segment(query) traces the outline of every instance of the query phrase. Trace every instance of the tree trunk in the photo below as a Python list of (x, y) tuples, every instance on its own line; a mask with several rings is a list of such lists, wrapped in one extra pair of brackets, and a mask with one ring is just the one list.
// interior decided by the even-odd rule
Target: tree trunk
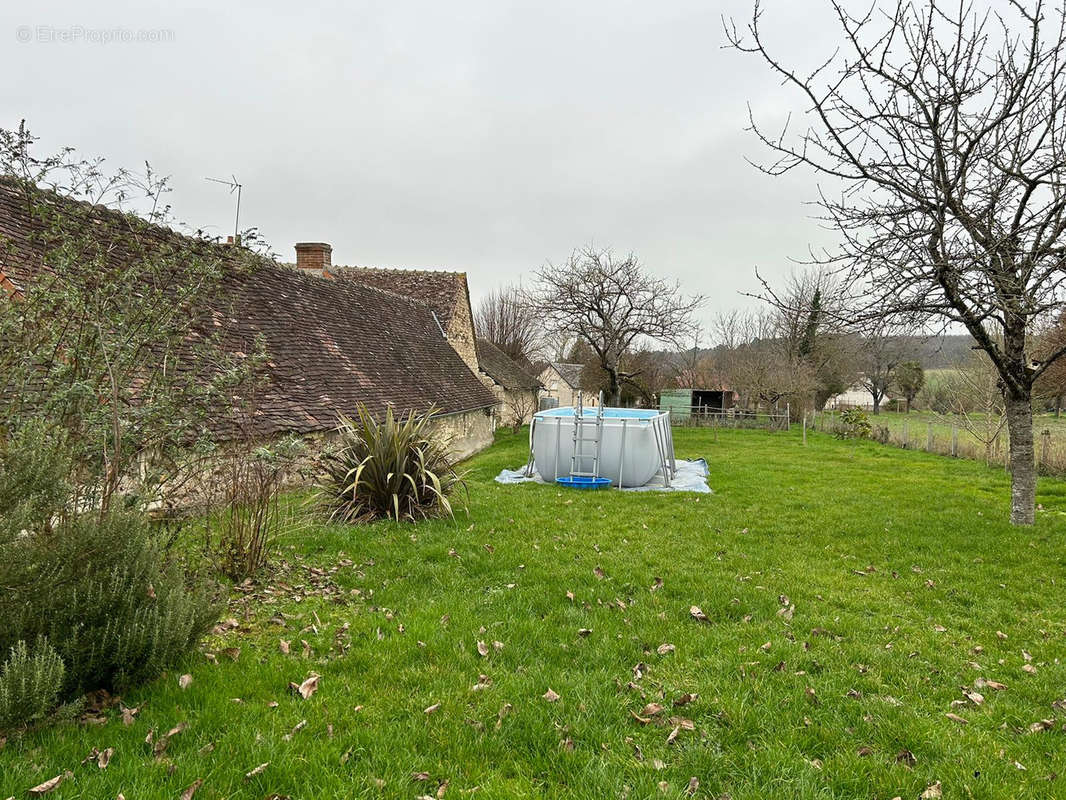
[(873, 402), (872, 405), (872, 411), (874, 415), (879, 415), (880, 411), (881, 397), (877, 392), (873, 392), (872, 395)]
[(1011, 492), (1011, 523), (1015, 525), (1032, 525), (1035, 520), (1035, 501), (1036, 479), (1031, 396), (1027, 391), (1023, 397), (1010, 393), (1006, 396), (1006, 412), (1009, 437), (1009, 460), (1012, 479)]

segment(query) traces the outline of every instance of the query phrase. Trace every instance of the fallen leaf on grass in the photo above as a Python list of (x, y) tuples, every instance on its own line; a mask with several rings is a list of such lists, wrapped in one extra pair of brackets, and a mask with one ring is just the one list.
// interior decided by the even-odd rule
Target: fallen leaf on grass
[(130, 708), (123, 706), (122, 708), (121, 717), (123, 725), (128, 727), (134, 723), (136, 715), (139, 713), (139, 708)]
[(652, 702), (646, 705), (641, 712), (642, 715), (649, 716), (654, 716), (659, 714), (665, 709), (661, 704)]
[(679, 735), (681, 730), (680, 726), (675, 726), (671, 731), (667, 738), (666, 743), (671, 744)]
[(964, 697), (975, 705), (979, 706), (984, 703), (984, 696), (979, 693), (975, 691), (964, 692)]
[(483, 640), (478, 640), (476, 646), (477, 652), (483, 657), (487, 656), (489, 652), (489, 646)]
[(606, 577), (604, 572), (601, 567), (597, 566), (594, 569), (594, 573), (597, 578), (602, 580)]
[(241, 651), (240, 647), (230, 647), (223, 650), (222, 649), (222, 653), (235, 662), (239, 659)]
[(1022, 665), (1021, 669), (1028, 674), (1036, 674), (1037, 672), (1036, 667), (1029, 663), (1027, 663)]
[(582, 628), (578, 630), (578, 635), (582, 637), (587, 637), (592, 634), (593, 630), (586, 628)]
[(654, 579), (653, 585), (650, 588), (649, 592), (655, 592), (663, 587), (663, 579), (657, 576)]
[(968, 720), (962, 717), (951, 712), (945, 714), (946, 718), (952, 721), (963, 725), (968, 724)]
[(694, 619), (701, 622), (709, 622), (709, 619), (705, 613), (697, 606), (694, 605), (690, 607), (690, 616)]
[(699, 695), (694, 693), (685, 693), (673, 701), (673, 705), (676, 707), (682, 707), (698, 699)]
[(549, 687), (547, 691), (541, 696), (549, 702), (555, 702), (560, 699), (560, 695), (553, 690)]
[(441, 703), (437, 702), (429, 706), (424, 709), (423, 713), (427, 715), (435, 713), (441, 707)]
[(286, 655), (290, 654), (290, 642), (283, 639), (279, 639), (279, 649), (281, 653)]
[(192, 800), (192, 799), (196, 792), (203, 784), (203, 779), (196, 779), (180, 796), (180, 800)]
[(911, 768), (916, 764), (916, 759), (912, 752), (906, 749), (905, 749), (896, 754), (896, 762), (908, 767)]
[(53, 791), (64, 781), (74, 776), (72, 773), (68, 770), (28, 790), (28, 793), (32, 796), (41, 796), (49, 793)]
[(296, 692), (305, 700), (309, 699), (317, 690), (320, 678), (321, 677), (313, 673), (300, 684), (290, 683), (290, 689)]
[(657, 653), (660, 655), (666, 655), (675, 652), (676, 648), (673, 644), (664, 643), (660, 645), (657, 649)]
[(264, 762), (251, 770), (245, 774), (245, 780), (249, 780), (263, 773), (269, 766), (270, 762)]
[(942, 797), (942, 786), (940, 781), (937, 781), (927, 787), (920, 796), (922, 800), (936, 800)]
[(1044, 719), (1030, 724), (1028, 729), (1030, 733), (1037, 733), (1054, 729), (1055, 721), (1051, 719)]
[(987, 688), (998, 691), (1004, 690), (1008, 687), (1004, 684), (993, 680), (989, 680), (979, 677), (974, 682), (974, 688)]
[(690, 778), (688, 785), (686, 789), (686, 794), (691, 796), (695, 794), (699, 787), (699, 781), (697, 777), (694, 776)]
[(183, 690), (187, 689), (191, 684), (193, 679), (191, 674), (184, 674), (179, 677), (178, 683), (180, 688)]
[(282, 737), (284, 741), (290, 741), (293, 737), (293, 736), (307, 725), (307, 721), (305, 718), (295, 725), (290, 732), (286, 734)]

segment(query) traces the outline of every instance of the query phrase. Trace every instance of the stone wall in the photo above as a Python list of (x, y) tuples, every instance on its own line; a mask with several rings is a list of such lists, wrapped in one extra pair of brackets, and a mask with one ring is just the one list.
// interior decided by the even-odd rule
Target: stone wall
[(467, 294), (464, 290), (458, 298), (446, 333), (448, 341), (455, 350), (469, 367), (475, 375), (480, 375), (480, 367), (477, 355), (475, 334), (471, 309), (467, 298)]
[(494, 438), (496, 419), (493, 408), (486, 408), (437, 417), (437, 429), (451, 440), (452, 457), (456, 460), (461, 460), (469, 457), (491, 445)]

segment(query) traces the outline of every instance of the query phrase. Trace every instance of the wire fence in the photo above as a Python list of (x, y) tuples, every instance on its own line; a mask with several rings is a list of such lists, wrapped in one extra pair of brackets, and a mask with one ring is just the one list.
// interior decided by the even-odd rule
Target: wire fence
[(704, 427), (741, 429), (788, 430), (790, 420), (788, 407), (783, 410), (757, 411), (738, 408), (718, 408), (704, 405), (696, 406), (672, 406), (661, 406), (660, 410), (669, 410), (672, 425), (676, 427)]
[[(912, 419), (893, 420), (892, 424), (881, 424), (878, 416), (869, 416), (872, 427), (871, 438), (883, 444), (909, 450), (918, 450), (951, 457), (982, 461), (991, 466), (1008, 467), (1009, 438), (1006, 426), (1000, 419), (982, 420), (976, 425), (948, 417), (933, 419)], [(1044, 426), (1038, 418), (1034, 423), (1035, 461), (1040, 474), (1061, 476), (1066, 474), (1066, 432), (1059, 427)], [(804, 428), (844, 436), (846, 428), (838, 413), (818, 412), (807, 415), (803, 421)]]

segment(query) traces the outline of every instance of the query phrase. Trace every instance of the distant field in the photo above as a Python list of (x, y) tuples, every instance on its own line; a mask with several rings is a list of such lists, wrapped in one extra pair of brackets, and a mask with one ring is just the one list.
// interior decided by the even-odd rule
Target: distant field
[[(941, 415), (928, 411), (913, 411), (909, 413), (882, 410), (880, 414), (869, 416), (876, 433), (879, 427), (887, 428), (890, 434), (890, 443), (910, 449), (927, 450), (944, 454), (950, 453), (953, 427), (958, 427), (958, 457), (986, 460), (985, 444), (967, 428), (966, 422), (961, 416)], [(1047, 451), (1047, 471), (1060, 473), (1066, 471), (1066, 414), (1060, 417), (1047, 413), (1034, 416), (1034, 430), (1038, 461), (1042, 454), (1042, 435), (1045, 430), (1050, 433)], [(990, 454), (992, 462), (1003, 463), (1008, 445), (1007, 429), (1004, 424)], [(996, 425), (986, 426), (985, 420), (978, 415), (970, 415), (970, 424), (984, 437), (986, 430), (994, 433)], [(817, 428), (825, 429), (832, 424), (836, 412), (827, 412), (818, 416)], [(930, 447), (930, 430), (932, 434), (932, 446)]]

